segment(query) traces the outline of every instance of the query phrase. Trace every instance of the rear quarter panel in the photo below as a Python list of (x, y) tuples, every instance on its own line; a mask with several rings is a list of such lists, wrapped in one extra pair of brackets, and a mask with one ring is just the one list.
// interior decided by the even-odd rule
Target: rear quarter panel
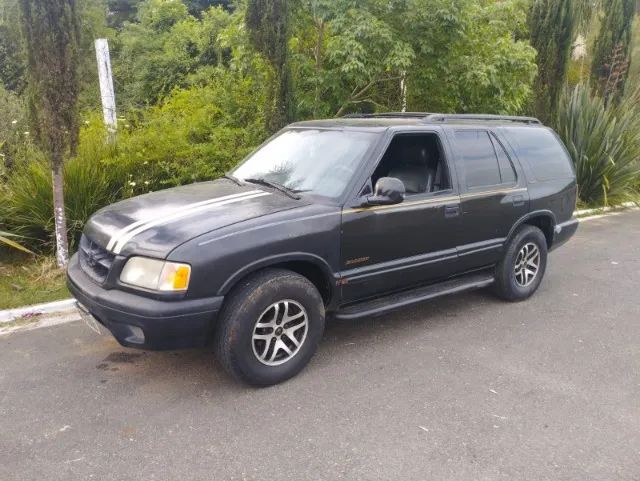
[[(503, 127), (499, 129), (501, 135), (509, 144), (523, 170), (527, 180), (530, 202), (529, 209), (531, 213), (548, 211), (552, 213), (555, 225), (570, 220), (576, 207), (577, 193), (577, 185), (574, 167), (566, 148), (554, 131), (550, 128), (532, 126), (534, 127)], [(566, 164), (566, 168), (561, 175), (541, 178), (539, 166), (535, 165), (533, 156), (528, 154), (526, 147), (519, 143), (514, 133), (515, 128), (525, 132), (527, 131), (522, 129), (534, 129), (546, 131), (556, 151), (555, 155), (562, 156), (557, 162)]]

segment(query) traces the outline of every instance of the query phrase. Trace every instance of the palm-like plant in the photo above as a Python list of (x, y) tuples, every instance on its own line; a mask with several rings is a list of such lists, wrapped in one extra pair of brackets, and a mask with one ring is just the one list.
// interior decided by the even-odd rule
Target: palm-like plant
[(10, 237), (16, 238), (17, 237), (21, 237), (14, 234), (8, 232), (0, 231), (0, 244), (6, 245), (26, 253), (33, 254), (33, 252), (14, 240), (10, 239)]
[(566, 91), (561, 98), (555, 120), (555, 127), (564, 142), (575, 165), (579, 190), (579, 199), (588, 205), (614, 205), (629, 201), (637, 201), (640, 178), (640, 115), (631, 102), (620, 106), (606, 106), (603, 98), (591, 94), (588, 87), (579, 85), (572, 91)]

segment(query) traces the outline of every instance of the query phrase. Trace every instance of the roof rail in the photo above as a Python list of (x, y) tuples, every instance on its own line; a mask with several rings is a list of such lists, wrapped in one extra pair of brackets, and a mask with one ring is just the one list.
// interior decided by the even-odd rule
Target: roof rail
[(506, 121), (523, 123), (528, 124), (541, 124), (540, 120), (534, 117), (514, 116), (499, 115), (479, 114), (430, 114), (423, 118), (427, 122), (446, 122), (452, 120), (454, 121), (458, 120), (479, 121)]
[(466, 121), (502, 121), (515, 122), (527, 124), (541, 124), (540, 120), (534, 117), (516, 116), (481, 114), (448, 114), (438, 113), (416, 112), (384, 112), (382, 113), (354, 113), (343, 116), (345, 118), (411, 118), (420, 119), (426, 122)]
[(418, 118), (422, 119), (428, 116), (434, 114), (423, 112), (383, 112), (381, 113), (354, 113), (348, 114), (343, 116), (343, 118), (396, 118), (400, 117), (409, 118)]

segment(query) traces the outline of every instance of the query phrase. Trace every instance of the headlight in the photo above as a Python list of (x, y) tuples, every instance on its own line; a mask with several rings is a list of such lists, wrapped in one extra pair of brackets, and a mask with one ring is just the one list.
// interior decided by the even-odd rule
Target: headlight
[(189, 282), (191, 267), (187, 264), (177, 263), (142, 257), (132, 257), (127, 262), (120, 276), (120, 281), (126, 284), (149, 289), (163, 291), (183, 291), (187, 290)]

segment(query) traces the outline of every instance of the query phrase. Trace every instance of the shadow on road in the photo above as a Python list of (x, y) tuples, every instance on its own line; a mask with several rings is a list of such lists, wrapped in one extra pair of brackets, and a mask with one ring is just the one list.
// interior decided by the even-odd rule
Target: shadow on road
[[(328, 319), (324, 337), (318, 350), (311, 363), (298, 377), (318, 375), (318, 371), (332, 371), (334, 367), (350, 363), (355, 358), (366, 358), (373, 349), (394, 349), (401, 343), (434, 329), (454, 327), (458, 323), (468, 321), (478, 309), (484, 309), (488, 303), (499, 303), (487, 289), (443, 298), (410, 308), (406, 308), (390, 314), (353, 321), (343, 321)], [(184, 389), (184, 385), (197, 386), (206, 391), (236, 393), (252, 389), (234, 381), (227, 376), (217, 362), (211, 346), (200, 349), (173, 351), (142, 351), (123, 347), (107, 334), (97, 339), (92, 337), (86, 341), (100, 343), (92, 353), (85, 353), (82, 358), (87, 361), (92, 355), (96, 369), (85, 373), (86, 377), (95, 377), (101, 384), (120, 383), (144, 384), (150, 390), (154, 384), (169, 390)]]

